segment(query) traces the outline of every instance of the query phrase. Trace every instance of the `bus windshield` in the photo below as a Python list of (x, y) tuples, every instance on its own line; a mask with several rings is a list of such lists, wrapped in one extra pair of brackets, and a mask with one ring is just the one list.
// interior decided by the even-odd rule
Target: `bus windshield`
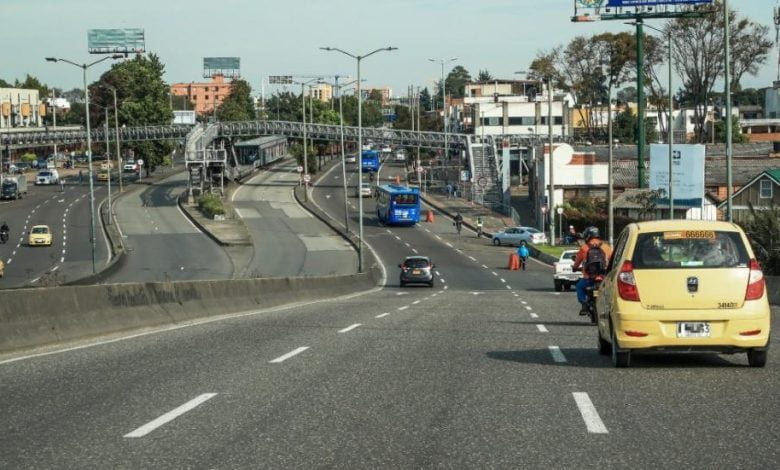
[(394, 204), (401, 205), (417, 205), (417, 194), (398, 194), (393, 196), (392, 200)]

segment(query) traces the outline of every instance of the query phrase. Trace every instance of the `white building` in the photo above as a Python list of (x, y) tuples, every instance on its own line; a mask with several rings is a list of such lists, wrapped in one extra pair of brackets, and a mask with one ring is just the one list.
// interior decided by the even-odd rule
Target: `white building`
[[(521, 135), (548, 134), (548, 92), (539, 90), (540, 85), (537, 81), (515, 80), (497, 80), (492, 82), (480, 83), (468, 83), (465, 88), (466, 95), (463, 100), (465, 110), (463, 128), (472, 129), (475, 136)], [(574, 101), (570, 94), (554, 93), (552, 103), (553, 135), (571, 135), (570, 119), (570, 111)]]
[(27, 127), (42, 127), (42, 118), (46, 113), (46, 106), (40, 99), (38, 90), (28, 89), (6, 88), (0, 88), (0, 129), (18, 128)]

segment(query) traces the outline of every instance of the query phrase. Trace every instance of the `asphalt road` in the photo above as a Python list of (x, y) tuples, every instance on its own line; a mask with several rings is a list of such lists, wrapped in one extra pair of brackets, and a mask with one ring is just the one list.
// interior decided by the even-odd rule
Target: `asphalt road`
[(233, 277), (234, 267), (226, 251), (195, 227), (181, 211), (176, 202), (186, 187), (186, 173), (179, 173), (140, 190), (135, 190), (117, 201), (115, 206), (116, 218), (127, 249), (127, 256), (121, 268), (106, 279), (111, 283), (173, 280), (228, 279)]
[[(506, 271), (508, 248), (494, 247), (466, 232), (458, 238), (450, 222), (439, 216), (436, 223), (404, 228), (383, 227), (372, 221), (372, 200), (366, 199), (366, 239), (384, 262), (388, 275), (387, 287), (361, 295), (257, 313), (44, 356), (0, 363), (0, 461), (8, 468), (193, 467), (197, 468), (428, 467), (463, 468), (775, 468), (780, 460), (780, 402), (775, 398), (780, 380), (780, 358), (775, 340), (766, 369), (749, 369), (745, 356), (636, 356), (630, 369), (613, 369), (609, 358), (597, 355), (595, 328), (578, 316), (573, 292), (554, 293), (550, 268), (532, 261), (527, 271)], [(436, 287), (398, 288), (396, 265), (404, 255), (416, 252), (433, 257), (439, 274)], [(320, 199), (329, 188), (314, 190), (316, 200), (331, 213), (344, 209), (336, 194)]]
[[(67, 184), (63, 193), (59, 185), (47, 186), (36, 186), (29, 184), (27, 195), (22, 199), (11, 201), (0, 201), (0, 222), (7, 221), (12, 233), (7, 244), (0, 244), (0, 257), (6, 264), (5, 277), (0, 279), (0, 288), (52, 285), (92, 275), (92, 248), (90, 242), (90, 213), (88, 185)], [(26, 234), (32, 225), (49, 225), (53, 234), (53, 245), (49, 247), (28, 247)], [(95, 219), (96, 239), (95, 247), (96, 269), (100, 270), (108, 262), (108, 250), (99, 219)], [(95, 210), (107, 195), (105, 187), (95, 185)]]
[(315, 276), (353, 273), (357, 267), (357, 257), (351, 245), (303, 208), (295, 201), (292, 191), (299, 179), (294, 160), (290, 159), (262, 171), (235, 190), (231, 197), (233, 206), (248, 228), (254, 245), (253, 258), (247, 269), (252, 277), (280, 277)]

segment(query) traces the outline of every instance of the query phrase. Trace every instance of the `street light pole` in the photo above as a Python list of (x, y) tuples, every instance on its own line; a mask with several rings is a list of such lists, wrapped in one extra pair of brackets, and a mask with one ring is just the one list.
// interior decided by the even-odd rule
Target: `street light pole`
[(54, 62), (64, 62), (82, 69), (83, 75), (83, 84), (85, 95), (86, 130), (87, 138), (88, 173), (89, 181), (90, 217), (90, 237), (91, 245), (92, 273), (96, 274), (96, 253), (95, 220), (94, 187), (93, 177), (91, 139), (89, 103), (89, 92), (87, 84), (87, 77), (86, 73), (88, 68), (109, 59), (118, 59), (124, 57), (120, 54), (116, 54), (111, 56), (106, 56), (89, 64), (79, 64), (66, 59), (47, 57), (45, 61)]
[(555, 246), (555, 202), (554, 198), (555, 194), (554, 182), (553, 135), (552, 106), (553, 102), (552, 95), (552, 77), (548, 77), (548, 120), (549, 142), (549, 168), (550, 184), (548, 212), (550, 216), (550, 242), (551, 246)]
[(457, 56), (449, 59), (437, 59), (429, 58), (428, 60), (432, 62), (439, 62), (441, 66), (441, 78), (442, 100), (443, 129), (444, 135), (444, 159), (448, 159), (449, 155), (448, 150), (448, 108), (446, 104), (446, 81), (444, 75), (444, 64), (458, 60)]
[(732, 222), (733, 218), (732, 195), (733, 190), (732, 171), (732, 159), (733, 155), (732, 142), (733, 138), (732, 133), (732, 114), (730, 80), (731, 69), (730, 36), (730, 20), (729, 15), (728, 0), (724, 0), (723, 4), (724, 16), (725, 54), (725, 68), (724, 81), (726, 105), (725, 127), (726, 133), (726, 149), (727, 171), (727, 221)]
[[(356, 60), (357, 66), (357, 74), (356, 89), (358, 101), (358, 162), (359, 176), (357, 184), (357, 194), (360, 194), (362, 182), (362, 104), (361, 81), (361, 61), (366, 58), (376, 53), (383, 51), (392, 51), (398, 49), (395, 47), (390, 47), (380, 48), (362, 56), (350, 53), (338, 48), (330, 47), (321, 47), (320, 50), (339, 52)], [(363, 198), (358, 196), (359, 216), (358, 265), (358, 272), (362, 273), (364, 269), (363, 256)]]

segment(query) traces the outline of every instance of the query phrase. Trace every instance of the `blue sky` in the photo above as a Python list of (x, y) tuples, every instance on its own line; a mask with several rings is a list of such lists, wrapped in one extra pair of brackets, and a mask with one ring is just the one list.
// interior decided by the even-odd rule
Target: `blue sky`
[[(572, 0), (299, 0), (278, 1), (260, 0), (0, 0), (0, 77), (9, 81), (29, 73), (50, 84), (68, 89), (81, 86), (81, 73), (72, 66), (44, 62), (46, 55), (66, 58), (80, 63), (96, 59), (86, 53), (88, 28), (144, 28), (147, 50), (157, 53), (166, 65), (166, 81), (175, 82), (201, 81), (203, 56), (240, 56), (243, 76), (259, 94), (261, 80), (269, 75), (355, 75), (355, 62), (343, 55), (318, 50), (322, 46), (334, 46), (362, 55), (379, 47), (396, 46), (399, 50), (366, 58), (362, 70), (369, 86), (391, 85), (395, 94), (405, 94), (407, 85), (430, 86), (440, 75), (440, 66), (426, 61), (430, 57), (454, 57), (475, 76), (479, 69), (487, 69), (498, 78), (511, 78), (516, 70), (525, 70), (537, 51), (561, 44), (575, 36), (631, 29), (619, 22), (571, 24)], [(774, 41), (772, 10), (778, 0), (731, 0), (729, 5), (742, 15), (771, 27), (771, 36)], [(742, 86), (768, 87), (776, 76), (777, 53), (775, 49), (757, 77), (747, 77)], [(94, 81), (109, 66), (105, 63), (90, 69), (89, 78)], [(661, 27), (661, 20), (649, 23)]]

